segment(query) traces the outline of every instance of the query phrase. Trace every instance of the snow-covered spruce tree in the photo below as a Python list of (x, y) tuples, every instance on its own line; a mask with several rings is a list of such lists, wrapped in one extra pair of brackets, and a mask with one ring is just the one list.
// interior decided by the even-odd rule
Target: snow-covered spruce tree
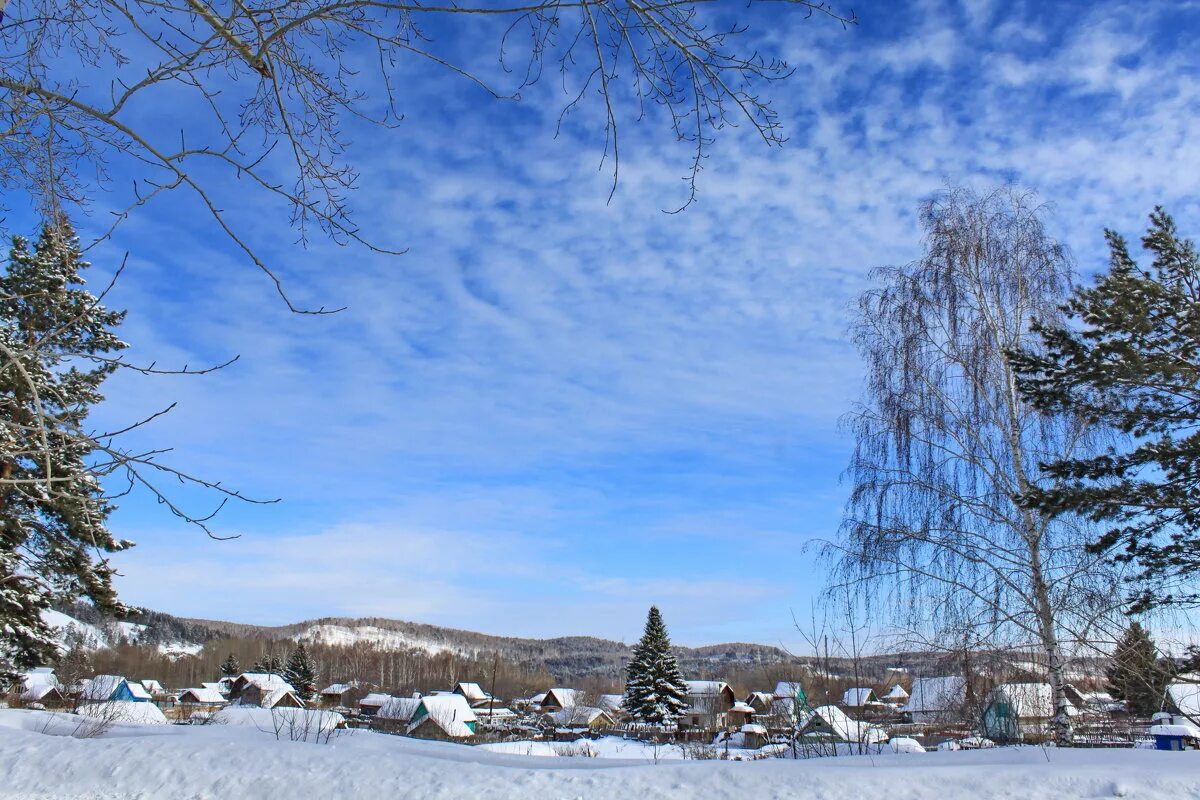
[(1200, 606), (1200, 312), (1200, 257), (1193, 242), (1181, 237), (1172, 218), (1160, 207), (1151, 214), (1149, 228), (1141, 243), (1154, 259), (1147, 270), (1137, 264), (1125, 239), (1113, 231), (1105, 231), (1110, 253), (1109, 269), (1092, 286), (1077, 289), (1065, 307), (1065, 319), (1048, 319), (1036, 327), (1041, 339), (1041, 349), (1016, 354), (1020, 390), (1038, 407), (1054, 413), (1068, 412), (1084, 416), (1125, 436), (1118, 447), (1051, 460), (1043, 470), (1053, 481), (1032, 488), (1028, 500), (1047, 516), (1082, 514), (1105, 528), (1090, 545), (1094, 551), (1137, 567), (1131, 611), (1140, 612), (1161, 606)]
[(295, 689), (302, 699), (307, 700), (311, 699), (316, 690), (317, 671), (316, 666), (303, 643), (298, 643), (291, 652), (283, 672), (283, 677)]
[(1161, 709), (1167, 686), (1172, 678), (1171, 662), (1160, 655), (1156, 646), (1148, 631), (1134, 620), (1118, 643), (1113, 654), (1113, 662), (1106, 672), (1107, 686), (1113, 697), (1125, 701), (1130, 714), (1140, 717), (1148, 717)]
[(105, 309), (83, 286), (84, 261), (73, 228), (62, 218), (46, 225), (36, 243), (15, 237), (0, 282), (0, 673), (54, 661), (57, 649), (52, 630), (40, 616), (53, 600), (87, 599), (99, 610), (116, 616), (126, 612), (112, 588), (113, 571), (105, 555), (127, 548), (133, 543), (115, 538), (105, 524), (112, 509), (89, 463), (96, 443), (82, 432), (91, 409), (103, 399), (99, 388), (116, 367), (102, 357), (126, 347), (113, 332), (125, 314)]
[(283, 675), (284, 670), (284, 663), (280, 657), (272, 653), (265, 653), (261, 658), (252, 665), (251, 671), (255, 673)]
[(686, 699), (687, 690), (676, 659), (672, 652), (668, 633), (658, 608), (651, 606), (642, 638), (634, 648), (633, 657), (627, 669), (624, 707), (633, 719), (641, 723), (659, 725), (674, 722), (687, 706)]
[(235, 654), (231, 652), (221, 663), (220, 670), (223, 677), (232, 677), (241, 674), (241, 670), (240, 663)]

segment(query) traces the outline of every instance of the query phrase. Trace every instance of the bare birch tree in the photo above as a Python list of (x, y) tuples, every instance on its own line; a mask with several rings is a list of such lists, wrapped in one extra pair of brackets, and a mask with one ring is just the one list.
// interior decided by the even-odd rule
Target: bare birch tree
[(857, 442), (848, 471), (853, 486), (840, 539), (825, 550), (836, 561), (839, 584), (854, 584), (889, 602), (902, 624), (987, 645), (1025, 641), (1043, 655), (1053, 692), (1060, 738), (1069, 735), (1064, 663), (1072, 643), (1083, 642), (1112, 617), (1120, 598), (1112, 572), (1084, 547), (1090, 536), (1077, 518), (1049, 519), (1018, 502), (1032, 482), (1042, 480), (1037, 465), (1092, 447), (1086, 423), (1067, 414), (1042, 414), (1020, 398), (1009, 353), (1036, 345), (1029, 333), (1033, 320), (1058, 320), (1071, 273), (1068, 252), (1047, 233), (1033, 195), (1009, 187), (982, 196), (963, 189), (951, 189), (921, 209), (926, 251), (916, 263), (876, 270), (876, 286), (862, 295), (852, 335), (868, 367), (865, 398), (846, 420)]

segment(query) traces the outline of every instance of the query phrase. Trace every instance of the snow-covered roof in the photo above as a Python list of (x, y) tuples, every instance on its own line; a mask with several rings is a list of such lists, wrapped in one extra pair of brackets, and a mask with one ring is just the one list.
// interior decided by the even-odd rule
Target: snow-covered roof
[(895, 684), (883, 697), (882, 699), (896, 701), (907, 700), (909, 697), (909, 693), (905, 690), (903, 686), (899, 684)]
[(1173, 736), (1179, 736), (1200, 739), (1200, 728), (1189, 724), (1162, 724), (1151, 726), (1149, 730), (1150, 735)]
[(54, 683), (44, 682), (31, 682), (26, 681), (25, 687), (20, 696), (21, 700), (27, 702), (40, 702), (48, 695), (58, 690), (58, 688)]
[(157, 694), (161, 695), (166, 693), (166, 690), (160, 682), (154, 679), (144, 679), (139, 683), (152, 695)]
[(259, 706), (269, 709), (273, 708), (286, 698), (291, 697), (297, 705), (303, 705), (299, 698), (292, 687), (286, 683), (282, 686), (276, 686), (263, 692)]
[(485, 692), (477, 682), (459, 682), (456, 686), (454, 691), (459, 694), (465, 697), (471, 702), (488, 700), (492, 699), (490, 695)]
[(599, 707), (609, 712), (621, 712), (623, 709), (623, 704), (625, 698), (623, 694), (601, 694), (598, 699)]
[(122, 684), (130, 684), (124, 677), (115, 675), (99, 675), (82, 682), (82, 699), (92, 701), (102, 701), (111, 699)]
[(260, 688), (266, 690), (285, 687), (290, 690), (295, 690), (281, 675), (270, 673), (259, 673), (247, 672), (238, 676), (237, 680), (243, 680)]
[(730, 710), (734, 712), (745, 713), (754, 713), (754, 708), (747, 703), (742, 701), (736, 701), (733, 705)]
[(576, 705), (576, 700), (577, 690), (569, 688), (556, 687), (551, 689), (545, 694), (540, 702), (543, 705), (549, 704), (551, 700), (556, 700), (558, 705), (564, 708), (570, 707)]
[(466, 698), (458, 694), (443, 695), (427, 696), (419, 699), (418, 709), (423, 708), (425, 713), (417, 717), (418, 712), (414, 712), (415, 719), (408, 727), (410, 733), (422, 724), (436, 723), (448, 735), (455, 738), (464, 738), (472, 736), (475, 732), (466, 724), (478, 721)]
[(212, 689), (221, 694), (224, 690), (226, 685), (222, 682), (202, 682), (201, 686), (205, 688)]
[(127, 683), (131, 695), (137, 700), (151, 700), (152, 698), (151, 694), (141, 682), (129, 681)]
[(385, 693), (370, 693), (359, 700), (359, 706), (371, 706), (380, 707), (393, 698), (392, 696)]
[(584, 727), (589, 726), (598, 719), (603, 718), (611, 724), (612, 718), (603, 709), (586, 706), (574, 706), (555, 712), (550, 715), (556, 725), (568, 727)]
[(488, 708), (477, 710), (477, 720), (482, 723), (490, 721), (514, 719), (517, 715), (516, 712), (506, 707), (495, 707), (489, 706)]
[(886, 734), (880, 729), (871, 725), (853, 720), (838, 707), (830, 705), (814, 708), (813, 718), (819, 717), (824, 721), (837, 737), (847, 742), (870, 743), (880, 742), (886, 740)]
[(915, 679), (909, 701), (902, 709), (907, 712), (941, 712), (951, 710), (960, 706), (965, 702), (966, 692), (966, 680), (960, 676), (940, 676)]
[(774, 692), (774, 696), (778, 698), (788, 698), (795, 699), (803, 693), (803, 687), (801, 683), (796, 681), (781, 681), (777, 683)]
[(195, 687), (186, 689), (181, 692), (179, 696), (179, 702), (184, 703), (223, 704), (228, 701), (215, 686), (207, 684), (200, 687)]
[(842, 700), (842, 705), (853, 707), (861, 707), (875, 700), (873, 688), (865, 687), (854, 687), (846, 690), (843, 695)]
[(421, 705), (421, 699), (404, 697), (389, 697), (379, 708), (376, 717), (384, 719), (393, 719), (407, 722), (411, 720), (416, 710)]
[(768, 692), (754, 691), (749, 694), (744, 702), (751, 703), (757, 702), (767, 706), (775, 700), (775, 694)]
[(336, 683), (328, 686), (321, 690), (319, 694), (326, 695), (341, 695), (353, 688), (349, 684), (343, 683)]
[(690, 680), (684, 682), (687, 688), (687, 694), (691, 696), (708, 696), (721, 694), (728, 688), (728, 684), (722, 681), (706, 680)]
[(741, 726), (742, 733), (766, 735), (767, 729), (760, 724), (754, 723), (748, 723)]
[(109, 700), (101, 702), (91, 703), (80, 706), (76, 713), (80, 715), (119, 724), (158, 725), (164, 725), (168, 722), (160, 709), (153, 703)]
[(1168, 685), (1167, 694), (1171, 704), (1182, 714), (1192, 717), (1200, 717), (1200, 683), (1175, 682)]

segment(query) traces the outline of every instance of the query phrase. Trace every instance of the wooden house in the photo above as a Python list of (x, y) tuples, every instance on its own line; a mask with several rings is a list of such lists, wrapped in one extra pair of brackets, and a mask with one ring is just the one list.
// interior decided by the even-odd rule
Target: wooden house
[(232, 703), (270, 708), (301, 708), (305, 705), (292, 686), (279, 675), (267, 673), (243, 673), (233, 681), (228, 698)]
[(878, 727), (852, 719), (836, 706), (827, 705), (816, 708), (800, 728), (799, 734), (832, 741), (860, 744), (876, 744), (887, 740), (886, 732)]
[(725, 728), (728, 723), (727, 714), (737, 701), (736, 697), (731, 687), (723, 681), (685, 681), (687, 688), (686, 700), (688, 707), (680, 721), (682, 725), (693, 729), (714, 730)]
[(178, 704), (185, 706), (193, 706), (212, 709), (226, 705), (228, 701), (221, 693), (216, 684), (209, 683), (198, 687), (184, 689), (178, 696)]
[[(1054, 706), (1052, 688), (1049, 683), (1007, 683), (998, 685), (991, 690), (985, 699), (985, 707), (983, 715), (983, 732), (986, 737), (998, 742), (1015, 742), (1046, 734), (1051, 720), (1057, 713)], [(1067, 705), (1067, 713), (1072, 716), (1075, 712), (1074, 705)]]
[(539, 703), (540, 709), (544, 712), (552, 712), (575, 706), (577, 691), (574, 689), (557, 687), (548, 690), (544, 695)]
[(86, 702), (124, 701), (133, 702), (151, 702), (152, 698), (142, 684), (130, 681), (122, 676), (112, 675), (100, 675), (81, 683), (80, 701)]
[(600, 708), (584, 706), (573, 706), (551, 713), (549, 716), (556, 728), (563, 728), (571, 730), (581, 730), (598, 731), (614, 727), (616, 723), (612, 716)]
[(483, 690), (480, 684), (472, 682), (460, 682), (454, 686), (453, 693), (463, 696), (473, 708), (485, 707), (499, 704), (494, 698)]
[(24, 674), (20, 686), (20, 699), (22, 703), (27, 705), (36, 703), (48, 708), (60, 707), (65, 704), (65, 696), (52, 668), (36, 668)]
[(451, 693), (420, 698), (407, 730), (408, 735), (420, 738), (453, 741), (468, 739), (476, 734), (477, 718), (466, 699), (461, 695)]
[(909, 700), (901, 710), (915, 723), (933, 724), (956, 721), (962, 718), (966, 701), (966, 680), (960, 676), (940, 676), (915, 679)]
[(868, 687), (853, 687), (847, 689), (843, 694), (841, 705), (847, 709), (855, 711), (863, 711), (869, 707), (876, 708), (882, 705), (874, 690)]

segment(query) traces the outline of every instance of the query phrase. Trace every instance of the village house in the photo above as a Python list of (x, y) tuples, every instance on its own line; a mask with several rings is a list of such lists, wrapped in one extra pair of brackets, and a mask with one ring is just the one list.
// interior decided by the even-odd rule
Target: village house
[(228, 700), (223, 696), (217, 683), (205, 683), (200, 687), (187, 688), (179, 693), (177, 702), (183, 706), (193, 706), (214, 709), (228, 704)]
[(356, 682), (331, 684), (318, 692), (318, 702), (325, 708), (340, 708), (349, 709), (358, 704), (360, 700), (368, 694), (367, 689)]
[(624, 703), (625, 698), (623, 694), (601, 694), (598, 699), (598, 706), (606, 712), (613, 719), (618, 721), (625, 716)]
[(576, 705), (554, 712), (548, 715), (556, 728), (572, 731), (595, 731), (604, 730), (615, 726), (615, 721), (607, 712), (600, 708)]
[(292, 686), (279, 675), (267, 673), (243, 673), (233, 681), (228, 698), (232, 703), (270, 708), (301, 708), (305, 705)]
[(383, 693), (368, 693), (361, 698), (358, 702), (359, 713), (363, 716), (370, 717), (374, 717), (383, 705), (394, 698), (390, 695)]
[(480, 684), (473, 682), (460, 682), (454, 686), (453, 693), (458, 694), (464, 697), (472, 708), (478, 708), (496, 704), (495, 698), (493, 698), (481, 688)]
[(421, 701), (420, 697), (388, 697), (377, 707), (371, 715), (371, 728), (391, 732), (406, 732)]
[(900, 684), (896, 682), (880, 699), (883, 703), (893, 706), (904, 706), (910, 698), (908, 691)]
[(421, 738), (449, 741), (468, 739), (476, 735), (477, 717), (465, 698), (461, 695), (450, 693), (420, 698), (407, 730), (408, 735)]
[(1185, 719), (1196, 725), (1200, 725), (1200, 682), (1176, 681), (1168, 685), (1165, 695), (1163, 707), (1173, 716)]
[[(1056, 715), (1053, 699), (1052, 686), (1048, 683), (1008, 683), (995, 686), (986, 696), (983, 717), (983, 731), (985, 736), (996, 741), (1005, 742), (1022, 741), (1029, 737), (1037, 737), (1045, 734), (1051, 719)], [(1074, 706), (1069, 704), (1067, 714), (1076, 714)]]
[(966, 680), (960, 676), (940, 676), (915, 679), (908, 703), (901, 710), (908, 715), (913, 723), (924, 724), (935, 724), (957, 720), (963, 715), (966, 698)]
[(86, 702), (126, 701), (131, 702), (152, 702), (151, 696), (141, 684), (116, 675), (100, 675), (82, 682), (80, 700)]
[(707, 680), (703, 681), (685, 681), (687, 692), (685, 699), (688, 705), (680, 724), (694, 729), (713, 730), (725, 728), (728, 724), (727, 714), (737, 701), (736, 697), (731, 687), (723, 681)]
[(144, 679), (140, 681), (144, 689), (150, 694), (153, 699), (158, 700), (164, 698), (169, 694), (160, 682), (154, 679)]
[(48, 708), (58, 707), (64, 704), (65, 698), (53, 669), (48, 667), (43, 667), (31, 670), (23, 675), (21, 684), (20, 699), (23, 704), (29, 704), (36, 703)]
[(887, 734), (881, 728), (851, 719), (838, 706), (826, 705), (815, 709), (799, 730), (800, 735), (837, 742), (861, 744), (872, 744), (881, 743), (887, 740)]
[(877, 707), (882, 705), (872, 688), (866, 687), (854, 687), (846, 690), (843, 694), (841, 704), (844, 708), (856, 711), (864, 711), (868, 706)]
[(576, 700), (577, 690), (568, 688), (552, 688), (545, 693), (537, 704), (541, 711), (546, 712), (550, 712), (557, 711), (575, 706), (577, 704)]

